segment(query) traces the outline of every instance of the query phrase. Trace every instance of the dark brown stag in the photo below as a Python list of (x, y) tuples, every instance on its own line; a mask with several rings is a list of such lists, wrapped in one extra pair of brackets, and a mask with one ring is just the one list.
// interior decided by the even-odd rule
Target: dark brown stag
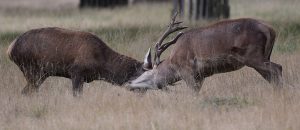
[[(170, 56), (162, 62), (159, 61), (159, 56), (165, 48), (165, 46), (161, 45), (164, 39), (168, 34), (163, 36), (156, 45), (155, 49), (156, 59), (153, 69), (145, 72), (140, 77), (128, 83), (128, 87), (131, 89), (141, 88), (146, 89), (160, 89), (166, 86), (182, 79), (186, 82), (187, 86), (191, 87), (195, 92), (199, 92), (205, 78), (217, 73), (222, 73), (237, 70), (245, 66), (247, 66), (255, 69), (264, 79), (278, 87), (282, 85), (282, 67), (278, 64), (271, 62), (270, 58), (276, 35), (274, 31), (270, 26), (263, 22), (255, 19), (243, 18), (245, 19), (239, 19), (222, 21), (203, 28), (192, 29), (184, 33), (177, 41), (175, 47), (171, 52)], [(158, 49), (160, 48), (164, 48), (163, 50)]]
[(60, 76), (72, 79), (73, 93), (75, 96), (82, 93), (84, 81), (88, 83), (94, 80), (101, 79), (117, 85), (121, 85), (126, 82), (139, 76), (146, 70), (151, 69), (152, 65), (151, 66), (147, 60), (151, 59), (150, 50), (146, 55), (144, 62), (144, 64), (132, 58), (119, 54), (111, 49), (100, 39), (96, 36), (90, 33), (69, 30), (58, 28), (42, 28), (28, 31), (17, 38), (13, 41), (7, 51), (10, 58), (20, 69), (26, 78), (27, 84), (22, 91), (23, 94), (28, 94), (38, 90), (40, 86), (47, 77), (52, 76)]

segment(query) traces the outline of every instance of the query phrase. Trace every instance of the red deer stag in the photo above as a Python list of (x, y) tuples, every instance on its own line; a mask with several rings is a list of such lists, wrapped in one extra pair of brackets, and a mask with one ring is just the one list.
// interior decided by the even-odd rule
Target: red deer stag
[(40, 86), (47, 77), (52, 76), (59, 76), (69, 78), (72, 80), (73, 90), (73, 95), (76, 96), (81, 94), (83, 89), (83, 83), (86, 82), (88, 83), (94, 80), (101, 79), (114, 84), (120, 85), (141, 75), (144, 71), (152, 68), (150, 49), (149, 50), (145, 57), (144, 64), (134, 59), (117, 53), (110, 48), (100, 39), (96, 36), (92, 34), (84, 32), (74, 31), (58, 28), (41, 28), (28, 31), (17, 38), (13, 41), (7, 51), (7, 53), (12, 61), (20, 68), (26, 78), (27, 84), (22, 91), (23, 94), (28, 94), (38, 90)]
[[(253, 68), (266, 80), (274, 85), (275, 88), (280, 88), (282, 85), (282, 69), (281, 65), (271, 62), (270, 58), (276, 35), (274, 30), (270, 26), (263, 22), (258, 20), (247, 18), (239, 19), (222, 21), (203, 28), (193, 29), (187, 31), (178, 39), (174, 48), (168, 58), (161, 62), (159, 58), (161, 54), (166, 48), (164, 44), (162, 45), (163, 40), (168, 36), (164, 35), (156, 44), (155, 49), (154, 65), (153, 69), (145, 72), (139, 77), (128, 84), (129, 89), (133, 90), (136, 89), (160, 89), (166, 86), (182, 79), (186, 82), (187, 86), (194, 90), (197, 94), (200, 90), (204, 79), (214, 74), (234, 71), (246, 66)], [(172, 22), (174, 24), (175, 17)]]

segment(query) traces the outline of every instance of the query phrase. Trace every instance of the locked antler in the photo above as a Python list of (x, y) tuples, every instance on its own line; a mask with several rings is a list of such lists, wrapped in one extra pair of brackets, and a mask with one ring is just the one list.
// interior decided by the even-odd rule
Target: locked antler
[(183, 22), (180, 22), (176, 21), (176, 18), (178, 14), (178, 12), (176, 12), (172, 18), (170, 23), (167, 29), (162, 36), (158, 41), (155, 46), (155, 51), (154, 62), (154, 66), (157, 66), (160, 62), (160, 57), (163, 51), (164, 52), (170, 45), (174, 44), (183, 33), (181, 32), (178, 33), (176, 37), (172, 40), (164, 44), (162, 44), (165, 39), (171, 34), (180, 30), (182, 30), (188, 27), (184, 26), (178, 26)]

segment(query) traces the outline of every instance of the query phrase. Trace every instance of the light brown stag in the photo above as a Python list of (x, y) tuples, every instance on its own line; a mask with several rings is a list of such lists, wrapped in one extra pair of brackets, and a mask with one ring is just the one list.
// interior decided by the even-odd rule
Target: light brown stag
[[(161, 62), (159, 59), (160, 55), (166, 48), (166, 46), (161, 44), (168, 34), (164, 34), (162, 38), (156, 43), (155, 50), (155, 61), (153, 69), (145, 72), (140, 77), (128, 83), (128, 87), (131, 89), (161, 89), (168, 85), (178, 81), (182, 79), (186, 82), (187, 86), (191, 88), (198, 93), (200, 90), (203, 82), (205, 78), (217, 73), (223, 73), (237, 70), (245, 66), (253, 68), (265, 79), (270, 83), (274, 84), (275, 88), (280, 88), (282, 85), (282, 67), (278, 64), (271, 62), (270, 58), (276, 35), (274, 30), (264, 22), (255, 19), (243, 18), (244, 19), (226, 20), (205, 27), (188, 30), (182, 36), (178, 38), (174, 48), (168, 58)], [(174, 17), (170, 26), (173, 26), (172, 23), (176, 23)]]
[(120, 85), (141, 75), (144, 71), (152, 68), (150, 49), (145, 57), (144, 64), (132, 58), (120, 54), (114, 51), (110, 48), (100, 39), (96, 36), (90, 33), (57, 28), (43, 28), (31, 30), (23, 34), (14, 40), (8, 48), (7, 53), (12, 61), (20, 68), (26, 78), (27, 84), (22, 91), (23, 94), (29, 94), (33, 92), (38, 91), (39, 87), (48, 76), (59, 76), (72, 79), (73, 91), (74, 96), (81, 94), (83, 89), (83, 83), (86, 82), (88, 83), (94, 80), (101, 79), (114, 84)]

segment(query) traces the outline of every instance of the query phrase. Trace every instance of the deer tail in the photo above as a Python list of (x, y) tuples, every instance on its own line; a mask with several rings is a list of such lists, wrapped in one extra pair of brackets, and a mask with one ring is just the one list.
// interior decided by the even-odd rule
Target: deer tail
[(16, 42), (18, 38), (14, 39), (13, 43), (12, 41), (8, 48), (6, 52), (10, 59), (12, 59), (12, 51), (15, 46)]

